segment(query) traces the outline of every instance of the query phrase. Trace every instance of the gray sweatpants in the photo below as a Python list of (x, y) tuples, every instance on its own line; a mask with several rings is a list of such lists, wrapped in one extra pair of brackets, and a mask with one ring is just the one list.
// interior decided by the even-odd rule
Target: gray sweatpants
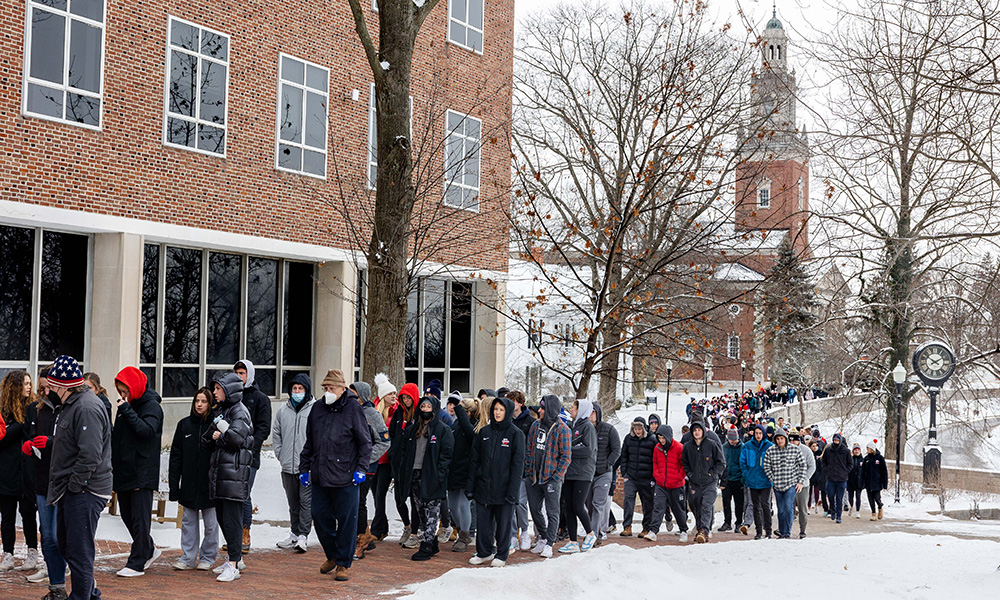
[[(196, 566), (199, 561), (214, 563), (219, 555), (219, 526), (215, 508), (197, 509), (185, 508), (183, 512), (181, 532), (181, 546), (183, 554), (179, 561), (191, 566)], [(199, 524), (199, 517), (204, 523), (204, 537), (200, 540), (201, 534)]]
[(742, 524), (750, 527), (754, 525), (754, 516), (752, 498), (750, 494), (750, 488), (744, 484), (743, 488), (744, 492), (744, 499), (745, 509)]
[(281, 472), (281, 478), (288, 505), (292, 533), (297, 536), (309, 535), (312, 525), (311, 504), (312, 486), (302, 486), (297, 475)]
[(562, 482), (550, 482), (546, 484), (538, 484), (530, 483), (526, 486), (529, 508), (534, 522), (541, 535), (544, 535), (548, 545), (555, 545), (558, 533), (561, 507), (561, 498)]
[(526, 488), (529, 483), (528, 478), (522, 478), (519, 491), (519, 501), (514, 507), (512, 518), (512, 537), (517, 537), (519, 530), (523, 533), (528, 531), (529, 523), (529, 511)]
[(470, 532), (472, 524), (472, 502), (465, 495), (464, 490), (448, 490), (448, 503), (452, 524), (460, 532)]
[(658, 535), (664, 516), (669, 524), (672, 514), (677, 523), (679, 533), (688, 531), (686, 505), (684, 494), (686, 489), (682, 487), (668, 489), (657, 485), (654, 490), (654, 516), (651, 531)]
[(691, 503), (696, 522), (696, 529), (701, 530), (711, 531), (714, 517), (714, 506), (718, 493), (717, 484), (713, 483), (702, 487), (691, 486)]
[(808, 502), (810, 491), (810, 487), (807, 485), (802, 488), (800, 492), (796, 493), (794, 502), (798, 510), (798, 516), (800, 531), (800, 533), (805, 533), (808, 519)]
[(606, 535), (609, 528), (609, 516), (611, 501), (609, 494), (613, 473), (609, 471), (595, 477), (591, 490), (592, 500), (589, 507), (592, 527), (595, 534), (599, 537)]

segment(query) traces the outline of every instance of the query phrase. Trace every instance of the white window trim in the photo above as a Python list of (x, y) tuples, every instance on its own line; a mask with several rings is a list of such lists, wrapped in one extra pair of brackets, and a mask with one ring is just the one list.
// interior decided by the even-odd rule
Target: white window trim
[[(450, 186), (457, 186), (463, 189), (474, 189), (478, 195), (481, 195), (482, 181), (482, 174), (483, 170), (482, 165), (483, 160), (482, 129), (482, 120), (472, 116), (448, 108), (445, 115), (444, 172), (442, 195), (442, 201), (445, 206), (460, 210), (464, 210), (476, 213), (480, 213), (479, 206), (482, 202), (478, 199), (476, 208), (459, 206), (448, 203), (447, 198), (447, 191)], [(479, 186), (474, 188), (463, 183), (453, 183), (448, 180), (447, 170), (448, 154), (448, 138), (453, 133), (448, 126), (449, 116), (453, 114), (461, 116), (463, 121), (468, 120), (473, 120), (479, 123), (480, 136), (478, 141), (479, 165)], [(461, 137), (466, 140), (471, 139), (467, 136), (463, 135)]]
[[(728, 358), (733, 359), (740, 359), (740, 355), (741, 347), (740, 338), (738, 334), (732, 334), (728, 337), (727, 344), (727, 354)], [(735, 353), (733, 352), (734, 348), (734, 339), (735, 341)]]
[[(105, 24), (107, 20), (108, 0), (103, 3), (102, 23), (69, 12), (69, 5), (64, 11), (30, 0), (25, 3), (25, 38), (24, 44), (21, 111), (23, 117), (36, 118), (80, 127), (95, 131), (102, 131), (103, 121), (104, 99), (103, 95), (107, 40)], [(69, 58), (71, 41), (69, 31), (72, 20), (78, 20), (89, 25), (98, 26), (101, 31), (101, 50), (99, 91), (96, 95), (92, 92), (70, 87), (67, 83), (58, 84), (30, 77), (30, 60), (32, 36), (31, 25), (31, 16), (34, 5), (50, 12), (62, 13), (66, 15), (66, 30), (63, 69), (63, 82), (68, 81)], [(97, 126), (31, 112), (27, 109), (28, 97), (28, 87), (31, 83), (90, 97), (96, 97), (100, 102)]]
[[(486, 12), (486, 0), (481, 0), (483, 4), (483, 29), (477, 29), (473, 27), (466, 21), (464, 22), (457, 19), (453, 19), (452, 14), (452, 2), (455, 0), (447, 0), (448, 8), (448, 17), (446, 23), (446, 30), (445, 32), (446, 42), (474, 53), (481, 56), (486, 42), (485, 32)], [(451, 22), (454, 21), (462, 24), (469, 29), (479, 32), (482, 36), (483, 42), (483, 48), (477, 50), (470, 46), (453, 41), (450, 37)], [(468, 2), (477, 0), (459, 0), (466, 2), (466, 6), (468, 6)], [(467, 19), (468, 17), (468, 7), (466, 13)]]
[[(763, 209), (770, 209), (772, 197), (771, 194), (771, 180), (765, 180), (757, 185), (757, 207)], [(762, 194), (765, 190), (767, 193), (767, 203), (763, 202)]]
[[(231, 71), (231, 63), (228, 57), (231, 57), (233, 48), (232, 38), (228, 35), (190, 21), (168, 15), (166, 33), (165, 56), (164, 97), (162, 129), (162, 143), (167, 147), (194, 152), (207, 156), (224, 159), (227, 157), (229, 141), (229, 86)], [(225, 141), (222, 154), (203, 150), (197, 147), (191, 147), (168, 142), (169, 98), (171, 43), (171, 25), (174, 21), (204, 30), (225, 38), (227, 42), (227, 61), (222, 61), (197, 53), (198, 63), (198, 78), (200, 82), (201, 61), (206, 60), (225, 65), (226, 69), (225, 90), (225, 119), (221, 127), (224, 132)], [(192, 119), (178, 114), (174, 117), (187, 121)], [(192, 118), (197, 126), (202, 121), (197, 117)], [(197, 114), (200, 115), (200, 102), (196, 102)], [(180, 52), (192, 53), (187, 49), (177, 48)], [(204, 122), (218, 128), (218, 124)]]
[[(276, 101), (275, 146), (275, 169), (283, 172), (325, 180), (328, 169), (328, 152), (330, 128), (329, 104), (330, 69), (287, 53), (279, 53)], [(309, 91), (318, 92), (315, 88), (306, 87), (305, 82), (301, 85), (291, 82), (285, 82), (282, 77), (282, 65), (284, 57), (303, 63), (306, 67), (304, 71), (304, 81), (307, 81), (307, 66), (313, 66), (323, 70), (326, 74), (327, 88), (321, 92), (326, 100), (324, 144), (322, 150), (305, 144), (305, 123), (303, 122), (303, 142), (299, 143), (281, 140), (280, 135), (282, 99), (281, 94), (282, 85), (286, 84), (301, 89), (303, 93), (303, 101), (302, 114), (305, 121), (305, 109), (306, 95)], [(296, 170), (279, 166), (279, 156), (281, 144), (297, 147), (303, 151), (308, 150), (322, 153), (324, 158), (324, 175), (318, 175), (301, 170)], [(305, 160), (303, 155), (303, 166)]]
[(797, 184), (797, 192), (798, 210), (800, 211), (804, 210), (804, 181), (802, 177), (799, 177)]
[[(369, 85), (368, 126), (366, 142), (366, 161), (365, 174), (366, 186), (369, 191), (376, 191), (376, 183), (371, 177), (371, 173), (370, 169), (374, 166), (376, 169), (376, 180), (377, 178), (377, 150), (373, 158), (372, 147), (372, 139), (375, 127), (377, 123), (377, 116), (375, 102), (375, 85), (373, 81)], [(410, 139), (412, 148), (413, 136), (413, 95), (409, 96), (410, 122)]]

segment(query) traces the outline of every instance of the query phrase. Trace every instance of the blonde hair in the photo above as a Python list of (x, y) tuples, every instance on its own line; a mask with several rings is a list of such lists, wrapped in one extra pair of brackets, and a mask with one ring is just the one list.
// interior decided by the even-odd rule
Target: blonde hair
[(392, 407), (396, 405), (398, 401), (391, 403), (387, 402), (384, 398), (379, 398), (378, 404), (376, 408), (386, 423), (390, 421), (391, 416), (390, 411)]
[(477, 433), (484, 427), (489, 424), (491, 408), (491, 406), (495, 399), (494, 397), (488, 397), (479, 400), (478, 411), (478, 421), (475, 426), (475, 430)]

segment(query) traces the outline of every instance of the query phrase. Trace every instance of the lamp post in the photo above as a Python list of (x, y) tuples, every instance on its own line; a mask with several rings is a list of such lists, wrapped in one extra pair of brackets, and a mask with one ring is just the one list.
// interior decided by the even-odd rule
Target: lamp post
[(903, 395), (903, 389), (907, 373), (900, 360), (893, 370), (892, 374), (895, 385), (896, 398), (895, 400), (896, 422), (896, 467), (895, 471), (896, 479), (896, 487), (895, 504), (900, 504), (900, 472), (901, 450), (901, 406)]
[(666, 405), (664, 415), (664, 422), (667, 422), (669, 419), (669, 407), (670, 393), (671, 377), (673, 366), (672, 360), (668, 359), (666, 363), (667, 375), (667, 386)]
[(704, 397), (707, 399), (708, 374), (711, 364), (710, 358), (707, 358), (704, 367)]
[(741, 363), (741, 399), (745, 392), (745, 378), (746, 362), (744, 359)]

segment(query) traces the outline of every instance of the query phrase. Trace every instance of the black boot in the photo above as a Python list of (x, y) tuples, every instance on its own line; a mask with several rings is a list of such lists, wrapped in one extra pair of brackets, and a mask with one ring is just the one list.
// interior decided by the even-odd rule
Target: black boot
[(416, 553), (411, 556), (411, 560), (416, 561), (425, 561), (430, 559), (435, 554), (433, 545), (428, 542), (421, 542), (419, 549)]
[(431, 552), (432, 556), (438, 554), (439, 552), (439, 547), (437, 538), (435, 538), (431, 543)]

